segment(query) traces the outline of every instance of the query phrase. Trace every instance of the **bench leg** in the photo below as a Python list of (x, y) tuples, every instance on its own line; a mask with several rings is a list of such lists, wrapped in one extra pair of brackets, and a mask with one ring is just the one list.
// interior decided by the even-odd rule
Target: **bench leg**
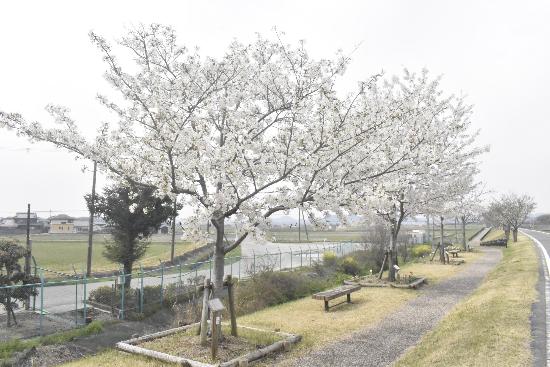
[(328, 300), (325, 300), (324, 303), (324, 308), (325, 312), (328, 312), (329, 310), (329, 304)]
[(347, 295), (347, 303), (351, 303), (351, 295), (349, 292)]

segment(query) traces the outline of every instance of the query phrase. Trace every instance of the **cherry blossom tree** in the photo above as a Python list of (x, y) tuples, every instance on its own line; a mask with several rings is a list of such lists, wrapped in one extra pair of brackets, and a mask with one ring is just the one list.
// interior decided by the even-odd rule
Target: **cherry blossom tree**
[(513, 241), (517, 243), (518, 230), (535, 208), (536, 204), (533, 198), (529, 195), (503, 194), (497, 199), (490, 203), (487, 211), (484, 213), (484, 217), (492, 223), (504, 226), (506, 237), (509, 238), (509, 232), (512, 231)]
[(479, 221), (483, 210), (482, 203), (483, 197), (486, 193), (481, 183), (472, 183), (469, 185), (471, 189), (460, 194), (455, 199), (455, 213), (460, 220), (462, 235), (462, 248), (467, 251), (469, 250), (466, 237), (466, 225), (470, 223), (475, 223)]
[(473, 146), (477, 134), (469, 132), (471, 107), (465, 104), (463, 99), (452, 96), (445, 98), (439, 86), (440, 78), (430, 79), (426, 69), (419, 74), (409, 73), (406, 69), (403, 78), (395, 78), (383, 84), (380, 93), (386, 96), (386, 113), (392, 124), (383, 127), (388, 129), (386, 141), (380, 159), (395, 167), (392, 173), (371, 181), (372, 186), (362, 185), (349, 198), (351, 210), (363, 214), (374, 213), (386, 221), (390, 229), (389, 260), (389, 279), (394, 280), (395, 276), (393, 264), (397, 262), (396, 242), (402, 223), (408, 217), (427, 212), (430, 207), (436, 204), (433, 211), (439, 212), (443, 203), (451, 201), (458, 192), (462, 192), (465, 188), (458, 189), (455, 183), (463, 180), (466, 173), (470, 173), (467, 168), (475, 166), (474, 160), (486, 149)]
[[(167, 195), (193, 209), (193, 215), (185, 225), (188, 233), (198, 239), (207, 239), (199, 224), (209, 221), (216, 230), (214, 258), (214, 283), (217, 290), (222, 285), (225, 254), (241, 244), (249, 234), (256, 235), (261, 225), (268, 225), (271, 214), (300, 206), (311, 213), (316, 209), (339, 210), (340, 197), (365, 182), (397, 171), (396, 162), (379, 159), (388, 129), (381, 128), (390, 122), (384, 114), (385, 97), (369, 92), (377, 78), (360, 83), (356, 91), (340, 99), (336, 92), (334, 83), (344, 73), (349, 59), (338, 53), (334, 60), (315, 60), (309, 56), (302, 41), (297, 47), (290, 47), (278, 37), (273, 41), (259, 36), (252, 44), (232, 43), (221, 58), (205, 57), (177, 43), (175, 32), (169, 27), (154, 24), (133, 29), (119, 42), (119, 46), (133, 56), (135, 65), (126, 65), (119, 61), (111, 45), (99, 35), (90, 32), (91, 41), (100, 49), (107, 67), (106, 78), (122, 98), (116, 101), (100, 94), (99, 101), (116, 115), (115, 122), (102, 124), (94, 141), (79, 133), (78, 124), (70, 117), (68, 108), (50, 105), (47, 109), (60, 126), (49, 128), (37, 122), (27, 121), (21, 114), (0, 112), (0, 124), (34, 140), (48, 141), (77, 155), (95, 161), (111, 179), (154, 188), (162, 196)], [(226, 241), (225, 224), (230, 217), (239, 223), (237, 241)]]

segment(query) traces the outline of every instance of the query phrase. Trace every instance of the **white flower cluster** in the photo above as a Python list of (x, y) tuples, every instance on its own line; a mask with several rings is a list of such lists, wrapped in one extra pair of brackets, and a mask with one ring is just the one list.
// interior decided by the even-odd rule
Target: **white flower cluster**
[[(194, 209), (194, 215), (185, 225), (185, 230), (192, 236), (206, 240), (204, 225), (208, 220), (222, 233), (226, 219), (234, 220), (241, 238), (269, 226), (269, 215), (301, 206), (315, 223), (320, 223), (313, 213), (334, 212), (344, 220), (347, 213), (387, 213), (406, 201), (408, 214), (424, 211), (430, 205), (440, 209), (467, 169), (481, 150), (471, 148), (475, 135), (468, 133), (471, 110), (460, 98), (442, 96), (438, 79), (431, 80), (426, 70), (416, 74), (405, 71), (403, 78), (384, 80), (378, 75), (362, 83), (344, 99), (335, 92), (335, 83), (343, 74), (350, 60), (340, 54), (333, 60), (311, 59), (302, 43), (295, 47), (259, 36), (252, 44), (232, 43), (221, 58), (205, 57), (178, 44), (173, 29), (159, 25), (139, 26), (127, 34), (119, 44), (135, 55), (131, 73), (118, 61), (107, 41), (92, 32), (89, 37), (100, 50), (108, 67), (106, 78), (123, 97), (124, 103), (117, 103), (102, 95), (98, 100), (118, 117), (114, 124), (104, 124), (93, 142), (82, 136), (64, 108), (48, 107), (61, 127), (46, 129), (41, 124), (27, 121), (20, 115), (0, 112), (0, 124), (32, 139), (47, 141), (96, 162), (113, 179), (136, 182), (158, 188), (160, 195), (170, 194)], [(224, 245), (218, 235), (217, 251), (228, 251), (231, 246)]]

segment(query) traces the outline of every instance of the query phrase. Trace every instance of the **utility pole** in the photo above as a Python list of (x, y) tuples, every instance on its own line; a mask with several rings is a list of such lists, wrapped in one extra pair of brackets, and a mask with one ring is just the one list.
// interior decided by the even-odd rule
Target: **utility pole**
[(299, 238), (299, 242), (301, 242), (301, 210), (299, 206), (298, 211), (298, 226), (299, 234), (298, 232)]
[(87, 266), (86, 273), (87, 277), (91, 277), (92, 265), (92, 258), (93, 236), (93, 230), (95, 210), (95, 195), (96, 181), (97, 163), (98, 162), (94, 161), (93, 178), (92, 189), (91, 204), (89, 208), (90, 213), (89, 224), (88, 243), (87, 262)]
[[(27, 207), (26, 230), (26, 248), (27, 252), (25, 258), (25, 267), (24, 269), (26, 277), (30, 277), (31, 273), (31, 264), (32, 248), (32, 244), (30, 238), (30, 203)], [(25, 309), (29, 311), (30, 305), (30, 296), (28, 296), (25, 305)]]
[(31, 267), (31, 257), (32, 247), (30, 239), (30, 205), (29, 203), (27, 208), (26, 229), (26, 248), (27, 252), (25, 258), (25, 273), (28, 277), (31, 273), (30, 269)]
[(455, 217), (454, 221), (455, 237), (455, 243), (459, 244), (458, 243), (458, 235), (457, 222), (457, 218)]
[(175, 199), (174, 202), (173, 208), (172, 227), (171, 248), (171, 253), (170, 260), (173, 264), (174, 259), (175, 247), (176, 223), (177, 213), (177, 199)]
[(309, 241), (309, 237), (306, 223), (304, 213), (302, 210), (302, 217), (304, 225), (307, 241)]

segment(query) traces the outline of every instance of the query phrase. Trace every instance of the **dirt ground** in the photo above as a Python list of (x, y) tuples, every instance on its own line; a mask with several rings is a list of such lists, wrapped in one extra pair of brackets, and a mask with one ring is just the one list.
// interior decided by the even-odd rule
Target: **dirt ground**
[[(186, 337), (178, 333), (174, 338), (170, 338), (172, 342), (165, 340), (151, 341), (140, 346), (152, 350), (159, 351), (186, 358), (206, 363), (212, 363), (210, 345), (210, 340), (207, 346), (201, 346), (199, 337), (194, 335)], [(224, 336), (218, 347), (218, 360), (223, 361), (227, 361), (242, 356), (256, 348), (244, 339), (230, 336)]]
[(86, 355), (93, 354), (112, 347), (118, 342), (139, 335), (139, 336), (156, 332), (175, 326), (173, 314), (164, 310), (141, 322), (115, 321), (104, 324), (104, 332), (99, 334), (84, 337), (80, 337), (70, 342), (61, 345), (41, 346), (32, 351), (18, 362), (17, 366), (26, 367), (47, 367), (57, 365), (81, 358)]
[[(16, 313), (17, 325), (13, 325), (9, 328), (5, 327), (7, 320), (6, 314), (0, 315), (0, 336), (0, 342), (12, 339), (24, 339), (34, 337), (40, 335), (40, 317), (38, 313), (28, 312), (21, 312)], [(71, 324), (68, 320), (55, 318), (44, 315), (42, 322), (42, 330), (45, 335), (61, 331), (68, 330), (74, 327), (74, 322)]]
[[(17, 325), (13, 325), (9, 328), (5, 327), (7, 324), (7, 317), (5, 313), (0, 314), (0, 342), (7, 341), (11, 339), (27, 339), (41, 335), (40, 330), (40, 317), (39, 313), (28, 311), (16, 312)], [(42, 324), (42, 335), (46, 335), (68, 330), (75, 328), (76, 324), (75, 311), (70, 311), (65, 313), (55, 314), (47, 314), (43, 315)], [(95, 320), (101, 320), (105, 321), (111, 319), (110, 315), (89, 309), (88, 314)], [(78, 320), (79, 325), (83, 325), (84, 321), (81, 313), (79, 311)]]

